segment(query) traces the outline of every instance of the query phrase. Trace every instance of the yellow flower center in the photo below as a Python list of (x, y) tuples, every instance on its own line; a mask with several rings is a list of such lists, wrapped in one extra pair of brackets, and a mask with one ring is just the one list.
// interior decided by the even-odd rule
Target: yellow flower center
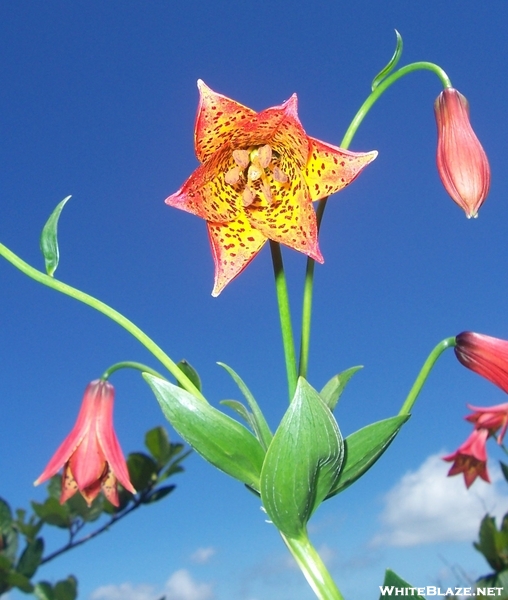
[(227, 184), (242, 190), (242, 202), (244, 207), (249, 207), (254, 201), (257, 195), (263, 196), (269, 206), (273, 200), (270, 182), (270, 178), (279, 183), (284, 184), (288, 182), (288, 176), (274, 163), (279, 161), (274, 154), (270, 145), (265, 145), (248, 149), (237, 149), (232, 152), (232, 157), (236, 165), (225, 173), (225, 180)]

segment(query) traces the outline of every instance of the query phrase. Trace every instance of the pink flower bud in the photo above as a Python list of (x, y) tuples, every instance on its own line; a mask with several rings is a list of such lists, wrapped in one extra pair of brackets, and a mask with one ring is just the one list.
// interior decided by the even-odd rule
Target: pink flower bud
[(465, 97), (453, 88), (446, 88), (438, 97), (434, 105), (438, 132), (437, 163), (438, 171), (442, 182), (445, 188), (454, 201), (464, 210), (468, 218), (476, 217), (479, 209), (488, 194), (491, 179), (490, 168), (486, 154), (471, 126), (469, 118), (469, 106)]
[(107, 499), (115, 506), (119, 505), (117, 486), (117, 480), (129, 491), (134, 494), (135, 490), (130, 481), (127, 465), (115, 433), (112, 419), (114, 396), (114, 388), (108, 381), (96, 380), (87, 385), (79, 414), (73, 429), (58, 449), (34, 485), (38, 485), (53, 476), (63, 467), (62, 488), (60, 502), (63, 503), (79, 491), (89, 506), (102, 490)]

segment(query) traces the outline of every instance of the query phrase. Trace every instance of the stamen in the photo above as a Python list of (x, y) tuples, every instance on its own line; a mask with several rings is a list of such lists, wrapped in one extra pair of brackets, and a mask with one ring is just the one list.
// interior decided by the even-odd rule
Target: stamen
[(272, 151), (271, 146), (267, 144), (262, 146), (257, 149), (257, 155), (258, 161), (260, 165), (263, 169), (268, 167), (272, 159)]
[(247, 150), (234, 150), (232, 153), (233, 158), (237, 165), (243, 169), (247, 168), (249, 164), (250, 160), (249, 153)]
[(279, 167), (275, 166), (273, 170), (273, 176), (274, 180), (278, 182), (283, 184), (288, 182), (288, 178), (287, 174), (282, 171)]
[(233, 185), (237, 184), (240, 178), (240, 167), (236, 166), (238, 167), (234, 167), (225, 173), (225, 182), (229, 185)]
[(251, 189), (247, 187), (243, 190), (242, 197), (243, 206), (246, 207), (250, 206), (254, 201), (255, 197), (255, 196)]
[(273, 199), (270, 186), (268, 181), (264, 178), (263, 177), (262, 186), (262, 190), (266, 200), (269, 205), (271, 205), (273, 201)]

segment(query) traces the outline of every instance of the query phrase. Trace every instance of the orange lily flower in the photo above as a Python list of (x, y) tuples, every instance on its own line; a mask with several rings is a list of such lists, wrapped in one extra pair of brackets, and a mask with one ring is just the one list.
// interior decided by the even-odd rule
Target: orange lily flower
[(353, 181), (363, 168), (377, 156), (377, 152), (353, 153), (314, 139), (306, 134), (298, 118), (296, 94), (281, 105), (269, 108), (259, 113), (213, 91), (199, 79), (200, 99), (195, 129), (195, 149), (200, 165), (177, 192), (168, 197), (165, 202), (169, 205), (191, 213), (206, 220), (215, 266), (215, 281), (212, 295), (217, 296), (249, 263), (261, 249), (268, 239), (284, 244), (322, 263), (323, 258), (319, 249), (316, 218), (312, 203), (338, 191)]
[(62, 489), (60, 499), (62, 504), (79, 490), (89, 506), (102, 490), (107, 499), (115, 506), (119, 505), (117, 486), (117, 480), (131, 493), (137, 493), (130, 481), (126, 462), (114, 431), (112, 418), (114, 397), (114, 388), (108, 381), (96, 380), (87, 385), (80, 411), (73, 429), (55, 453), (39, 478), (35, 482), (35, 486), (54, 476), (63, 466)]

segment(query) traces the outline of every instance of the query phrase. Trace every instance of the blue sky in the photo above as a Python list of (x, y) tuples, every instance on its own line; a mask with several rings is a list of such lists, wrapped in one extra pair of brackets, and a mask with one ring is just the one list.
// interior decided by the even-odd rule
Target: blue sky
[[(506, 78), (508, 55), (505, 38), (508, 8), (505, 1), (436, 0), (343, 2), (330, 0), (139, 2), (32, 2), (0, 3), (0, 199), (0, 241), (31, 263), (43, 267), (38, 248), (39, 231), (58, 201), (72, 193), (60, 222), (61, 262), (56, 276), (118, 308), (154, 338), (175, 361), (186, 357), (198, 370), (211, 403), (240, 395), (216, 360), (232, 365), (250, 386), (274, 429), (287, 405), (284, 370), (268, 247), (218, 298), (212, 298), (213, 268), (204, 221), (163, 204), (195, 168), (193, 130), (199, 77), (215, 90), (259, 111), (298, 94), (300, 118), (308, 134), (336, 145), (369, 91), (372, 79), (393, 54), (395, 27), (404, 37), (402, 64), (422, 59), (439, 63), (470, 102), (472, 123), (491, 160), (492, 191), (477, 220), (468, 220), (442, 189), (435, 167), (436, 135), (432, 104), (442, 88), (436, 77), (426, 71), (408, 76), (389, 90), (368, 115), (350, 149), (379, 151), (379, 156), (353, 185), (330, 200), (319, 243), (326, 263), (316, 269), (314, 325), (309, 380), (316, 388), (348, 366), (365, 365), (347, 389), (336, 415), (344, 434), (397, 412), (424, 359), (437, 341), (466, 329), (508, 338), (507, 298), (508, 244)], [(462, 368), (450, 352), (437, 365), (409, 422), (385, 456), (357, 485), (324, 505), (311, 522), (311, 534), (347, 599), (375, 598), (386, 567), (392, 567), (416, 585), (456, 584), (458, 567), (474, 579), (489, 568), (471, 546), (485, 509), (504, 514), (508, 495), (502, 482), (465, 491), (460, 479), (445, 479), (446, 467), (435, 456), (454, 449), (467, 437), (466, 403), (488, 405), (506, 401), (501, 391)], [(80, 581), (80, 598), (91, 600), (157, 600), (164, 592), (169, 600), (306, 600), (314, 597), (272, 527), (265, 523), (256, 498), (193, 454), (171, 498), (132, 517), (106, 535), (40, 570), (40, 576), (52, 580), (74, 572)], [(4, 261), (0, 262), (0, 392), (1, 396), (0, 495), (19, 507), (43, 495), (31, 485), (73, 423), (85, 385), (118, 360), (137, 360), (160, 368), (145, 350), (120, 328), (92, 310), (31, 281)], [(115, 425), (125, 453), (140, 449), (145, 430), (164, 422), (158, 406), (138, 374), (123, 371), (111, 380), (117, 390)], [(305, 260), (297, 252), (285, 251), (285, 257), (296, 320)]]

